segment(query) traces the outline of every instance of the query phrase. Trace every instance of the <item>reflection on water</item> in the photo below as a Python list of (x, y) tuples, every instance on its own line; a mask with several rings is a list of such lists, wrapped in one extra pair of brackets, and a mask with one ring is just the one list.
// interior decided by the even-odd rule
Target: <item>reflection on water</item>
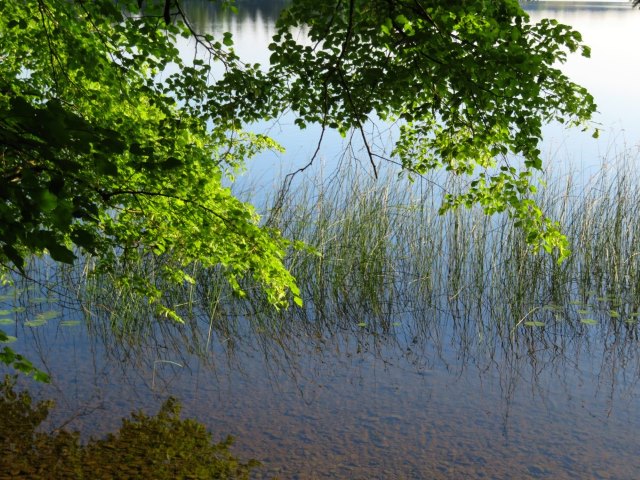
[[(548, 280), (544, 261), (526, 261), (502, 249), (499, 225), (447, 218), (429, 227), (423, 218), (419, 225), (428, 233), (402, 253), (401, 260), (375, 265), (389, 244), (368, 244), (362, 251), (343, 249), (343, 231), (329, 243), (335, 253), (312, 265), (305, 286), (307, 310), (290, 312), (276, 318), (266, 317), (259, 304), (235, 305), (220, 287), (214, 272), (194, 272), (199, 284), (171, 294), (173, 304), (186, 303), (183, 327), (155, 317), (144, 305), (131, 305), (125, 292), (114, 289), (107, 279), (88, 280), (82, 268), (55, 270), (43, 262), (33, 267), (39, 286), (26, 283), (0, 292), (0, 326), (16, 340), (12, 346), (52, 374), (52, 385), (34, 385), (22, 377), (19, 386), (31, 388), (37, 398), (55, 399), (56, 406), (44, 422), (43, 429), (76, 428), (84, 440), (115, 432), (131, 411), (159, 412), (169, 397), (179, 398), (184, 417), (196, 419), (214, 433), (214, 443), (230, 434), (237, 439), (230, 451), (242, 458), (256, 458), (265, 466), (252, 472), (256, 478), (376, 478), (572, 478), (635, 479), (640, 468), (637, 407), (639, 394), (638, 319), (640, 312), (637, 255), (626, 242), (637, 234), (632, 206), (616, 234), (591, 237), (610, 258), (575, 261), (569, 276), (558, 266), (557, 280)], [(215, 13), (205, 3), (189, 2), (189, 13), (204, 28), (235, 28), (238, 48), (251, 48), (259, 60), (255, 38), (269, 38), (280, 2), (266, 2), (237, 18)], [(466, 238), (495, 229), (493, 243), (478, 250)], [(389, 243), (397, 247), (405, 207), (389, 223), (397, 230)], [(615, 202), (615, 197), (589, 218), (600, 219)], [(411, 265), (421, 259), (427, 273), (416, 273)], [(487, 248), (496, 248), (500, 261), (494, 264)], [(328, 275), (312, 276), (315, 268)], [(369, 229), (368, 240), (378, 233)]]
[[(594, 95), (599, 110), (593, 120), (602, 133), (597, 141), (578, 129), (566, 129), (563, 125), (553, 124), (544, 129), (544, 139), (541, 147), (546, 165), (554, 165), (555, 169), (572, 168), (586, 178), (601, 165), (603, 158), (640, 143), (640, 125), (637, 121), (637, 111), (640, 106), (640, 89), (634, 88), (640, 75), (640, 64), (637, 60), (636, 46), (640, 43), (640, 8), (632, 9), (629, 2), (567, 1), (531, 1), (522, 3), (534, 22), (550, 17), (572, 26), (582, 34), (585, 43), (591, 47), (591, 58), (587, 59), (577, 54), (569, 55), (567, 63), (561, 67), (573, 81), (584, 86)], [(229, 30), (234, 34), (234, 47), (241, 58), (250, 63), (268, 64), (271, 53), (267, 47), (275, 30), (275, 21), (278, 13), (288, 1), (276, 0), (248, 3), (256, 8), (242, 8), (243, 2), (239, 4), (239, 15), (235, 16), (228, 12), (220, 12), (212, 3), (193, 0), (187, 3), (190, 18), (201, 28), (216, 34)], [(269, 133), (287, 149), (286, 155), (263, 154), (251, 162), (249, 172), (257, 172), (248, 181), (253, 182), (255, 178), (271, 180), (279, 174), (293, 171), (305, 164), (312, 154), (318, 141), (321, 129), (312, 127), (302, 131), (293, 125), (293, 118), (285, 116), (277, 122), (256, 126), (256, 130)], [(319, 156), (332, 168), (342, 157), (346, 143), (334, 132), (329, 132)], [(370, 129), (375, 138), (374, 145), (383, 149), (391, 145), (391, 140), (397, 132), (387, 130), (384, 125), (371, 123)], [(190, 45), (182, 45), (186, 55), (191, 55)], [(363, 147), (356, 142), (355, 149)]]
[(193, 420), (181, 420), (180, 415), (180, 403), (170, 397), (155, 416), (148, 416), (143, 413), (133, 413), (129, 419), (124, 419), (119, 430), (103, 439), (81, 444), (77, 433), (60, 428), (50, 432), (41, 432), (39, 427), (46, 418), (54, 402), (48, 401), (33, 402), (30, 394), (25, 391), (17, 393), (14, 389), (14, 380), (7, 376), (0, 386), (0, 433), (0, 478), (25, 479), (41, 479), (62, 478), (66, 479), (101, 478), (147, 478), (172, 480), (178, 478), (210, 479), (214, 478), (235, 479), (248, 479), (251, 468), (259, 466), (258, 462), (251, 461), (243, 463), (229, 453), (232, 438), (216, 444), (211, 442), (211, 436), (203, 425)]
[[(427, 295), (409, 305), (395, 304), (389, 312), (376, 315), (351, 303), (344, 318), (301, 316), (271, 327), (257, 318), (194, 311), (184, 327), (148, 317), (143, 310), (133, 322), (126, 302), (115, 302), (116, 291), (84, 293), (84, 304), (77, 302), (78, 271), (48, 277), (49, 289), (6, 291), (1, 309), (9, 311), (17, 349), (46, 367), (53, 377), (52, 385), (27, 385), (39, 389), (38, 398), (55, 398), (57, 406), (45, 424), (47, 430), (63, 426), (81, 431), (84, 439), (114, 431), (131, 410), (158, 411), (170, 395), (181, 400), (184, 416), (197, 419), (214, 432), (233, 435), (237, 440), (231, 451), (243, 458), (256, 458), (265, 465), (252, 476), (263, 478), (539, 478), (634, 478), (640, 466), (637, 456), (639, 419), (636, 411), (639, 371), (637, 324), (600, 319), (610, 312), (610, 298), (589, 298), (577, 305), (548, 306), (529, 318), (547, 323), (547, 328), (516, 328), (496, 320), (501, 308), (466, 303), (465, 298), (437, 300)], [(572, 319), (580, 309), (589, 309), (599, 325), (589, 325)], [(193, 291), (197, 305), (207, 305), (207, 291)], [(634, 310), (625, 303), (619, 311)], [(30, 321), (47, 318), (34, 326)]]

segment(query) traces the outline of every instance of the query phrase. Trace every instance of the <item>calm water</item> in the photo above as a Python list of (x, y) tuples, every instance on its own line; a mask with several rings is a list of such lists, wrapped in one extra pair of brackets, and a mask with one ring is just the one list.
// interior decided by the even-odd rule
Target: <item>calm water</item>
[[(155, 322), (135, 330), (104, 312), (110, 305), (83, 308), (77, 303), (73, 276), (67, 279), (52, 270), (37, 273), (56, 287), (54, 292), (41, 288), (4, 292), (0, 310), (15, 310), (3, 315), (3, 330), (18, 338), (12, 347), (52, 373), (52, 385), (35, 386), (23, 380), (40, 398), (54, 398), (57, 404), (47, 428), (64, 425), (81, 431), (85, 438), (113, 431), (132, 410), (155, 412), (170, 394), (183, 402), (183, 414), (205, 423), (219, 440), (230, 433), (236, 440), (234, 452), (245, 458), (256, 458), (265, 464), (256, 477), (292, 479), (337, 478), (364, 479), (478, 478), (633, 479), (640, 478), (640, 384), (637, 325), (607, 317), (608, 306), (596, 298), (580, 299), (595, 315), (597, 326), (558, 321), (552, 328), (524, 330), (515, 336), (491, 326), (492, 305), (464, 305), (445, 299), (405, 311), (397, 307), (385, 328), (362, 326), (335, 318), (316, 318), (286, 326), (281, 332), (268, 332), (242, 317), (219, 318), (197, 313), (191, 326), (182, 328)], [(541, 2), (530, 8), (533, 19), (552, 16), (581, 30), (593, 50), (592, 63), (574, 58), (567, 67), (571, 75), (595, 93), (606, 134), (600, 142), (551, 126), (546, 146), (551, 158), (576, 162), (585, 169), (600, 163), (605, 153), (639, 145), (640, 133), (636, 112), (640, 104), (640, 91), (633, 87), (640, 75), (635, 53), (640, 37), (640, 12), (613, 5), (561, 5)], [(264, 60), (266, 49), (255, 48), (269, 40), (277, 7), (263, 6), (235, 20), (219, 16), (194, 2), (191, 9), (201, 28), (234, 30), (238, 51), (253, 61)], [(308, 156), (317, 138), (313, 128), (299, 135), (285, 120), (267, 127), (289, 148), (285, 159), (264, 156), (254, 161), (255, 168), (272, 173), (276, 161), (287, 167)], [(339, 155), (341, 143), (330, 138), (323, 156), (330, 161)], [(30, 326), (24, 322), (47, 318), (43, 325)]]

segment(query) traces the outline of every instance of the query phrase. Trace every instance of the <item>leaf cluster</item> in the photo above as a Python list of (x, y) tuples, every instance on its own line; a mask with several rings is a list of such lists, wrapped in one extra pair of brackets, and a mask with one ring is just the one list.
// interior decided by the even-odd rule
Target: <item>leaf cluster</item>
[[(289, 243), (276, 231), (260, 227), (260, 219), (252, 206), (237, 199), (225, 184), (252, 154), (278, 146), (268, 138), (242, 131), (232, 107), (222, 108), (211, 75), (211, 64), (219, 62), (232, 72), (244, 69), (230, 47), (230, 35), (219, 39), (195, 33), (184, 19), (179, 3), (98, 0), (94, 2), (56, 0), (11, 0), (0, 5), (0, 173), (3, 187), (0, 193), (0, 263), (21, 270), (31, 254), (47, 254), (57, 261), (71, 264), (79, 254), (96, 257), (98, 270), (114, 271), (123, 264), (139, 262), (146, 256), (170, 256), (172, 261), (155, 274), (165, 280), (187, 282), (183, 267), (194, 262), (207, 266), (222, 266), (238, 294), (243, 294), (239, 279), (249, 274), (261, 284), (270, 303), (279, 307), (299, 298), (294, 280), (281, 262)], [(164, 305), (153, 278), (120, 278), (116, 280), (137, 284), (141, 295), (157, 305), (159, 312), (177, 318), (171, 307)], [(179, 37), (195, 38), (203, 54), (189, 62), (181, 57), (175, 45)]]
[[(531, 172), (543, 168), (539, 147), (543, 124), (553, 121), (585, 127), (596, 107), (592, 96), (583, 88), (572, 82), (558, 67), (571, 51), (590, 56), (578, 32), (551, 19), (534, 24), (516, 0), (495, 1), (335, 0), (320, 3), (309, 0), (294, 0), (292, 6), (281, 15), (271, 51), (272, 75), (278, 75), (287, 86), (287, 101), (298, 114), (301, 127), (313, 121), (337, 128), (344, 133), (352, 129), (363, 131), (365, 122), (377, 118), (399, 122), (401, 129), (392, 154), (410, 175), (419, 175), (435, 169), (445, 169), (457, 175), (468, 175), (471, 179), (468, 191), (446, 199), (442, 210), (480, 204), (488, 214), (503, 210), (517, 218), (535, 247), (559, 248), (561, 256), (569, 254), (554, 221), (541, 217), (542, 211), (527, 199), (531, 188), (527, 180)], [(307, 28), (309, 43), (303, 44), (296, 39), (295, 30)], [(512, 168), (507, 158), (520, 158), (521, 168)], [(372, 161), (377, 154), (367, 145)]]
[[(0, 199), (0, 264), (21, 270), (28, 256), (48, 254), (58, 262), (72, 263), (79, 254), (95, 257), (97, 270), (115, 273), (115, 281), (131, 286), (163, 315), (180, 320), (172, 306), (164, 304), (160, 284), (192, 282), (184, 267), (194, 263), (222, 269), (238, 295), (244, 295), (243, 280), (247, 275), (262, 285), (267, 301), (278, 307), (301, 302), (298, 287), (282, 261), (290, 243), (276, 230), (263, 226), (254, 208), (235, 197), (227, 186), (248, 158), (263, 150), (280, 148), (272, 139), (245, 131), (243, 125), (293, 110), (301, 127), (314, 122), (341, 132), (360, 131), (374, 168), (378, 153), (370, 146), (363, 126), (373, 118), (399, 122), (400, 130), (392, 155), (410, 176), (441, 168), (470, 178), (467, 190), (446, 197), (441, 211), (480, 204), (486, 213), (507, 212), (520, 224), (532, 246), (568, 255), (567, 243), (556, 224), (531, 199), (530, 173), (543, 167), (538, 147), (544, 123), (554, 121), (585, 126), (595, 109), (593, 98), (558, 69), (570, 51), (590, 55), (578, 32), (551, 19), (533, 24), (516, 0), (431, 0), (295, 0), (279, 17), (269, 69), (243, 64), (234, 52), (230, 33), (214, 36), (193, 30), (178, 0), (94, 0), (7, 0), (0, 5)], [(169, 259), (151, 275), (135, 278), (121, 272), (151, 256)], [(175, 45), (180, 38), (190, 38), (197, 48), (193, 59), (184, 59)], [(307, 41), (297, 39), (296, 28), (306, 31)]]

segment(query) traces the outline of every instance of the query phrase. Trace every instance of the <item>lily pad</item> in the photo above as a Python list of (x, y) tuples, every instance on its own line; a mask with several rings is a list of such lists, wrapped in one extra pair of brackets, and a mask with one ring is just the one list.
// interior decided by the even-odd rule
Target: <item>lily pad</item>
[(527, 321), (523, 323), (526, 326), (537, 327), (541, 327), (545, 326), (545, 323), (540, 321)]
[(542, 307), (546, 310), (553, 312), (560, 312), (564, 310), (564, 308), (560, 305), (553, 304), (549, 304)]
[(580, 319), (581, 323), (589, 325), (594, 325), (598, 324), (598, 321), (594, 319), (586, 318), (584, 319)]
[(12, 318), (0, 318), (0, 325), (11, 325), (15, 323), (15, 320)]
[(17, 339), (17, 337), (9, 335), (6, 335), (6, 339), (4, 341), (0, 341), (0, 343), (12, 343), (16, 341)]
[(616, 311), (613, 310), (609, 312), (609, 316), (612, 318), (619, 318), (620, 316), (620, 314)]
[(25, 326), (32, 327), (36, 327), (41, 326), (46, 324), (47, 322), (46, 320), (38, 319), (34, 320), (26, 321), (24, 323)]
[(28, 299), (29, 303), (36, 304), (46, 303), (50, 300), (48, 298), (44, 297), (34, 297)]
[(36, 316), (36, 320), (48, 321), (49, 320), (55, 318), (59, 316), (61, 312), (52, 310), (50, 311), (46, 311), (41, 313)]

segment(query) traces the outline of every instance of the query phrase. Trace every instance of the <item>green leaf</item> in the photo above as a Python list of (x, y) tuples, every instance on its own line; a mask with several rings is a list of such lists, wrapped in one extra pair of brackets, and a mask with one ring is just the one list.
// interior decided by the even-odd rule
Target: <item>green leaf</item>
[(47, 321), (51, 319), (55, 318), (59, 316), (61, 312), (53, 310), (49, 310), (38, 314), (36, 317), (36, 320), (43, 320)]
[(525, 321), (524, 324), (525, 326), (536, 327), (544, 327), (545, 325), (545, 323), (540, 321)]
[(70, 250), (66, 246), (57, 244), (48, 244), (47, 248), (51, 257), (56, 261), (64, 263), (71, 264), (75, 261), (76, 255)]
[(57, 205), (57, 198), (54, 194), (47, 190), (43, 190), (40, 195), (40, 197), (38, 200), (38, 205), (41, 210), (45, 212), (49, 212), (55, 209)]
[(42, 319), (38, 319), (34, 320), (26, 321), (24, 323), (25, 326), (30, 327), (37, 327), (45, 325), (47, 322), (46, 320)]
[(584, 319), (580, 319), (580, 322), (584, 324), (590, 325), (594, 325), (598, 324), (598, 321), (594, 319), (586, 318), (582, 318)]

